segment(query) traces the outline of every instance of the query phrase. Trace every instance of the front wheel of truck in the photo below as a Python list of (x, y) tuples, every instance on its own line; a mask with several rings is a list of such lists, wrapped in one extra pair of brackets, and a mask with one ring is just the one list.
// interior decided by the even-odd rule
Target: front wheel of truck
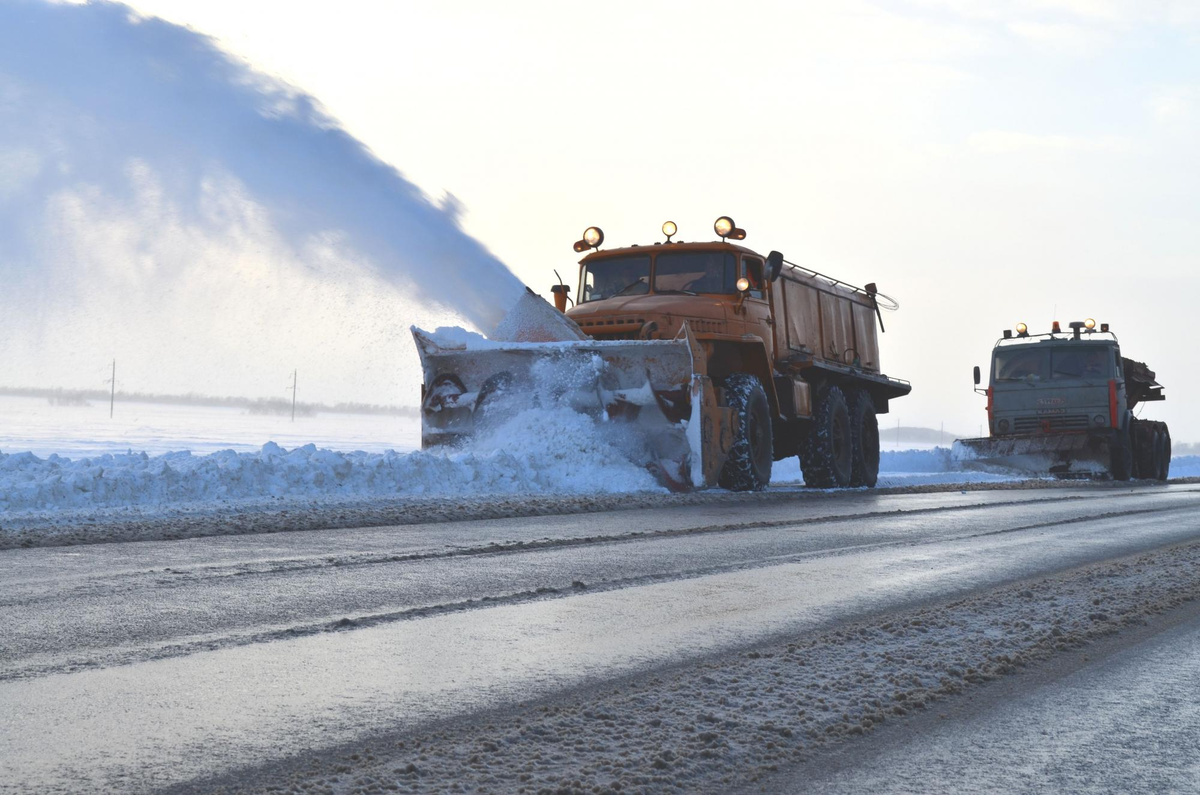
[(733, 444), (718, 481), (720, 487), (736, 491), (760, 491), (766, 488), (770, 481), (773, 459), (773, 441), (770, 406), (762, 385), (755, 376), (743, 373), (729, 375), (724, 384), (727, 405), (734, 412)]

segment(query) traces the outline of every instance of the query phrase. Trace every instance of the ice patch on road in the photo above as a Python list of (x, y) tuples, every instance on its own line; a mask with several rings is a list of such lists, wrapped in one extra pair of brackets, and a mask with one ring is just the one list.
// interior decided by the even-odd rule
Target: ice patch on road
[(183, 451), (150, 457), (143, 453), (108, 455), (73, 460), (53, 455), (43, 459), (30, 453), (0, 454), (0, 512), (210, 501), (256, 497), (306, 497), (330, 495), (412, 496), (662, 491), (650, 474), (627, 460), (605, 437), (604, 429), (589, 417), (564, 409), (530, 409), (518, 413), (469, 448), (456, 452), (340, 452), (309, 445), (287, 450), (271, 442), (251, 454), (226, 450), (199, 457)]

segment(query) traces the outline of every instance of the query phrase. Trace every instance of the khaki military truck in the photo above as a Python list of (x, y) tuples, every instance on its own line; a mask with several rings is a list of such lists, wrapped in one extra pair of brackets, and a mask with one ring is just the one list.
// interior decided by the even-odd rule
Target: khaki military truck
[(982, 388), (980, 367), (973, 368), (976, 390), (987, 396), (989, 437), (955, 441), (951, 457), (966, 468), (1004, 468), (1063, 477), (1110, 478), (1123, 481), (1133, 478), (1166, 480), (1170, 470), (1171, 438), (1166, 423), (1137, 417), (1135, 411), (1139, 404), (1165, 400), (1163, 388), (1145, 364), (1122, 356), (1118, 339), (1106, 323), (1097, 328), (1093, 318), (1069, 323), (1065, 334), (1056, 320), (1047, 334), (1031, 334), (1024, 322), (1005, 330), (993, 349), (987, 388)]
[(773, 461), (797, 455), (807, 484), (820, 487), (874, 486), (880, 461), (877, 415), (888, 412), (891, 400), (910, 394), (911, 384), (883, 374), (877, 332), (882, 326), (881, 308), (896, 308), (872, 283), (860, 288), (785, 260), (777, 250), (765, 256), (738, 243), (746, 234), (725, 216), (713, 225), (719, 240), (689, 243), (673, 241), (675, 224), (663, 224), (666, 241), (603, 250), (603, 231), (591, 226), (574, 248), (582, 254), (576, 293), (560, 282), (551, 289), (568, 334), (549, 339), (518, 335), (480, 347), (450, 345), (414, 328), (425, 379), (422, 392), (423, 446), (455, 443), (489, 421), (490, 406), (506, 395), (518, 407), (559, 401), (612, 425), (626, 455), (650, 469), (665, 485), (681, 490), (719, 486), (735, 490), (761, 490), (770, 483)]

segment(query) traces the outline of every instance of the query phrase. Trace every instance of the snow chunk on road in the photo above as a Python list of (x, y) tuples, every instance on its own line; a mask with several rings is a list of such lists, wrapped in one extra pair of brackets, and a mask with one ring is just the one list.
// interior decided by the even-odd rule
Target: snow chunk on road
[(285, 497), (326, 495), (409, 496), (663, 491), (648, 472), (631, 463), (603, 437), (602, 429), (589, 417), (564, 408), (552, 410), (525, 409), (467, 449), (456, 452), (365, 453), (332, 451), (310, 444), (289, 451), (272, 442), (252, 454), (225, 450), (201, 457), (182, 451), (151, 457), (142, 452), (72, 460), (54, 455), (44, 459), (30, 453), (0, 454), (0, 511), (11, 511), (154, 504), (261, 497)]

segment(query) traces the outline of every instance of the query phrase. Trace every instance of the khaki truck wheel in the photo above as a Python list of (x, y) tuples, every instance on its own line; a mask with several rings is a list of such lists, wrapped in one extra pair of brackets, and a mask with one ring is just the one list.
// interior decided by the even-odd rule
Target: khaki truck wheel
[(727, 406), (732, 409), (734, 418), (733, 443), (718, 481), (721, 487), (736, 491), (759, 491), (765, 489), (770, 481), (773, 459), (773, 441), (770, 408), (765, 392), (759, 380), (753, 375), (738, 373), (728, 377), (724, 384)]
[(853, 442), (849, 406), (842, 388), (835, 386), (827, 386), (819, 391), (815, 407), (808, 452), (811, 466), (803, 472), (806, 484), (820, 488), (846, 487), (850, 485), (853, 465)]
[(1162, 433), (1156, 430), (1148, 436), (1148, 446), (1149, 450), (1148, 454), (1149, 466), (1142, 472), (1140, 476), (1146, 479), (1157, 480), (1161, 469), (1162, 443)]
[(1172, 451), (1171, 438), (1170, 439), (1169, 429), (1165, 429), (1163, 433), (1163, 453), (1160, 459), (1160, 468), (1158, 474), (1158, 479), (1164, 481), (1168, 480), (1170, 468)]
[(1118, 432), (1113, 440), (1110, 451), (1111, 455), (1111, 474), (1114, 481), (1129, 481), (1132, 475), (1134, 457), (1132, 447), (1133, 439), (1128, 428)]
[(849, 411), (852, 443), (852, 471), (849, 485), (853, 487), (874, 487), (877, 481), (880, 462), (880, 440), (877, 419), (872, 398), (865, 390), (854, 390)]

